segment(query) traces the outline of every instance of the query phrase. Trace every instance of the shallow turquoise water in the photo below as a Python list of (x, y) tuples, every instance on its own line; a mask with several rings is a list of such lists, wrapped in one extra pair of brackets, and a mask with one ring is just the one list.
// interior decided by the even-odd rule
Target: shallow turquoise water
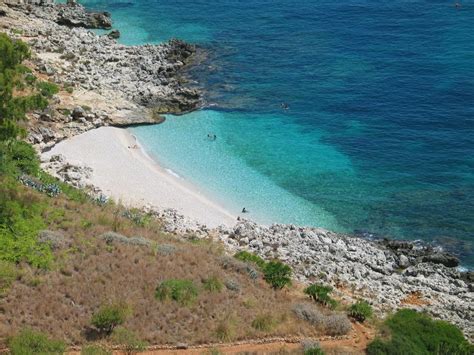
[[(396, 1), (382, 2), (277, 0), (163, 1), (89, 1), (83, 3), (94, 8), (111, 11), (123, 36), (121, 41), (128, 44), (154, 43), (178, 37), (205, 47), (210, 54), (209, 62), (192, 73), (207, 90), (210, 109), (177, 118), (170, 117), (164, 125), (133, 129), (140, 140), (167, 167), (201, 186), (236, 213), (245, 205), (251, 212), (249, 216), (262, 221), (289, 222), (321, 226), (335, 230), (440, 242), (458, 253), (466, 265), (474, 265), (474, 30), (474, 2), (464, 2), (460, 11), (443, 1)], [(218, 134), (215, 143), (205, 140), (208, 133)], [(290, 110), (280, 109), (281, 102), (289, 103)]]

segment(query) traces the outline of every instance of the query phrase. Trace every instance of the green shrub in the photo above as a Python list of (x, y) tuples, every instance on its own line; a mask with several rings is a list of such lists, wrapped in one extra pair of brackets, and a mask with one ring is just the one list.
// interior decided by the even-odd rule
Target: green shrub
[(34, 148), (29, 144), (25, 142), (21, 141), (16, 141), (11, 143), (9, 147), (10, 148), (9, 157), (8, 157), (13, 168), (13, 171), (11, 171), (15, 176), (19, 176), (21, 174), (26, 174), (35, 176), (39, 173), (40, 169), (40, 162), (36, 152)]
[(139, 339), (136, 334), (124, 328), (118, 328), (113, 331), (111, 338), (112, 342), (116, 345), (120, 346), (127, 354), (131, 354), (144, 351), (146, 349), (147, 343)]
[(53, 256), (49, 245), (38, 243), (38, 232), (46, 227), (41, 213), (46, 210), (48, 206), (43, 202), (39, 202), (33, 195), (23, 192), (19, 183), (10, 179), (0, 179), (0, 260), (18, 263), (22, 261), (26, 261), (33, 266), (41, 268), (47, 268), (53, 260)]
[(112, 355), (112, 351), (107, 350), (105, 347), (98, 345), (89, 345), (84, 347), (83, 347), (81, 351), (81, 355)]
[(269, 314), (264, 314), (256, 317), (252, 322), (252, 327), (259, 331), (267, 332), (271, 331), (274, 327), (276, 323), (275, 319)]
[(170, 299), (175, 301), (183, 305), (187, 305), (191, 304), (195, 300), (198, 295), (198, 290), (192, 281), (188, 280), (171, 279), (164, 281), (156, 288), (155, 297), (161, 301), (164, 301)]
[(265, 265), (263, 272), (264, 272), (264, 277), (267, 282), (275, 289), (281, 289), (286, 286), (291, 284), (291, 276), (292, 272), (291, 268), (287, 265), (279, 261), (271, 261)]
[(266, 264), (265, 260), (260, 257), (259, 256), (249, 252), (245, 251), (240, 251), (234, 255), (235, 258), (242, 261), (247, 262), (253, 263), (259, 267), (263, 269), (264, 268)]
[(373, 312), (373, 310), (371, 306), (368, 302), (363, 300), (359, 300), (359, 301), (355, 303), (350, 307), (348, 312), (349, 316), (360, 322), (364, 322), (364, 321), (372, 316)]
[(40, 92), (41, 95), (45, 97), (50, 98), (59, 92), (59, 88), (56, 84), (48, 82), (43, 81), (36, 83), (37, 88)]
[(219, 292), (222, 290), (223, 286), (222, 282), (216, 277), (214, 276), (208, 278), (203, 280), (203, 285), (204, 289), (210, 292)]
[(395, 354), (430, 354), (469, 355), (473, 353), (474, 348), (464, 337), (462, 332), (455, 326), (445, 321), (435, 320), (431, 319), (428, 315), (411, 310), (405, 309), (399, 311), (387, 319), (384, 323), (388, 328), (390, 332), (390, 338), (386, 339), (376, 338), (368, 347), (366, 352), (370, 355)]
[(312, 299), (316, 302), (320, 303), (333, 309), (337, 306), (337, 302), (328, 295), (332, 292), (332, 286), (326, 286), (319, 284), (313, 284), (304, 289), (304, 293), (308, 295)]
[(105, 305), (100, 308), (96, 313), (94, 313), (91, 319), (91, 324), (100, 331), (108, 334), (112, 332), (114, 328), (124, 323), (130, 313), (130, 308), (126, 304), (122, 303), (115, 303), (113, 304)]
[(322, 349), (318, 347), (313, 347), (315, 348), (310, 348), (304, 351), (304, 355), (323, 355), (325, 354), (323, 350)]
[(23, 330), (16, 336), (9, 339), (8, 344), (12, 355), (21, 355), (44, 354), (52, 355), (55, 354), (63, 354), (66, 349), (65, 343), (59, 340), (48, 339), (48, 336), (42, 333), (30, 330)]
[(15, 264), (8, 262), (0, 260), (0, 297), (6, 294), (6, 293), (12, 284), (17, 278), (19, 275), (19, 273), (17, 269)]

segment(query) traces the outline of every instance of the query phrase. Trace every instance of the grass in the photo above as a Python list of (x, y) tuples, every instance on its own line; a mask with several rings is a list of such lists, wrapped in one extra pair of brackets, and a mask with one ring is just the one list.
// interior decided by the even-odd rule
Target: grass
[(252, 327), (257, 330), (263, 332), (268, 332), (272, 330), (275, 326), (277, 322), (271, 314), (264, 314), (257, 316), (252, 322)]
[(156, 289), (155, 296), (159, 301), (173, 300), (184, 306), (192, 304), (198, 296), (198, 289), (191, 280), (174, 279), (170, 279), (164, 281), (160, 283)]
[(208, 291), (211, 292), (221, 292), (223, 288), (223, 284), (216, 276), (212, 276), (208, 278), (203, 280), (203, 288)]
[(146, 350), (147, 343), (139, 338), (135, 333), (124, 328), (118, 328), (113, 331), (111, 337), (111, 341), (116, 345), (120, 346), (124, 350), (126, 354), (131, 354), (140, 352)]
[(237, 252), (234, 256), (235, 258), (241, 261), (255, 264), (257, 266), (262, 269), (266, 266), (266, 261), (257, 255), (246, 251), (239, 251), (241, 252)]
[(9, 339), (8, 344), (10, 351), (12, 355), (48, 354), (50, 355), (57, 354), (63, 354), (66, 349), (65, 343), (63, 341), (51, 339), (46, 335), (42, 333), (30, 330), (22, 330), (19, 334)]
[(13, 283), (19, 276), (20, 274), (15, 264), (8, 262), (0, 260), (0, 297), (6, 294)]

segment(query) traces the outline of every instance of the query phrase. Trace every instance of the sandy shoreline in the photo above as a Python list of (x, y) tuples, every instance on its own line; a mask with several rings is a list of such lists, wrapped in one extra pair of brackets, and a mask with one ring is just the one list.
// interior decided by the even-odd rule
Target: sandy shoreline
[(160, 166), (143, 151), (134, 138), (126, 129), (110, 127), (102, 127), (71, 138), (61, 142), (55, 146), (49, 151), (42, 154), (42, 158), (49, 158), (54, 155), (63, 154), (68, 162), (87, 166), (94, 169), (89, 183), (99, 188), (107, 195), (127, 205), (138, 207), (149, 205), (162, 209), (171, 208), (188, 217), (211, 228), (221, 225), (233, 226), (236, 221), (236, 217), (219, 205), (202, 194), (197, 187), (185, 180), (172, 174)]

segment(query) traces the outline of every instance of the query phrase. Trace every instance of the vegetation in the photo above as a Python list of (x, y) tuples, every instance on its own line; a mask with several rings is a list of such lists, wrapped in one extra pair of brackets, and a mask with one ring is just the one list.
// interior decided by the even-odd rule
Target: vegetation
[(115, 304), (104, 305), (92, 316), (91, 320), (91, 324), (95, 327), (100, 331), (109, 334), (113, 331), (115, 327), (124, 323), (130, 313), (130, 308), (126, 304), (122, 303), (113, 303)]
[(240, 251), (234, 255), (235, 258), (242, 261), (246, 262), (253, 263), (262, 269), (266, 266), (266, 261), (260, 257), (252, 253), (245, 251)]
[(223, 289), (223, 285), (221, 281), (215, 276), (212, 276), (208, 278), (203, 280), (203, 285), (204, 289), (210, 292), (219, 292)]
[(259, 331), (266, 332), (270, 331), (272, 330), (276, 323), (275, 319), (273, 318), (271, 314), (265, 314), (257, 316), (252, 323), (252, 327)]
[(349, 316), (360, 322), (364, 322), (364, 321), (372, 316), (373, 312), (373, 310), (371, 306), (368, 302), (363, 300), (359, 300), (359, 301), (355, 303), (349, 308), (348, 312)]
[(265, 265), (264, 270), (264, 277), (267, 282), (275, 289), (281, 289), (291, 284), (291, 278), (292, 272), (291, 268), (287, 265), (279, 261), (270, 261)]
[(337, 305), (337, 301), (331, 298), (329, 294), (333, 291), (331, 286), (326, 286), (319, 284), (312, 284), (305, 289), (304, 292), (306, 294), (314, 301), (329, 307), (329, 308), (334, 309)]
[(66, 349), (64, 342), (57, 340), (49, 339), (45, 334), (29, 330), (23, 330), (17, 335), (11, 338), (8, 343), (12, 355), (48, 354), (52, 355), (55, 354), (63, 354)]
[(108, 350), (104, 347), (99, 345), (89, 345), (84, 347), (83, 347), (81, 351), (81, 355), (112, 355), (112, 352)]
[(126, 354), (131, 354), (139, 352), (144, 351), (147, 345), (147, 343), (139, 339), (136, 334), (124, 328), (118, 328), (113, 331), (111, 338), (112, 342), (116, 345), (118, 345), (124, 350)]
[(165, 281), (164, 281), (156, 288), (155, 297), (161, 301), (164, 301), (168, 299), (174, 300), (182, 305), (189, 305), (194, 302), (194, 301), (198, 295), (198, 290), (192, 281), (188, 280), (174, 279), (170, 279)]
[(385, 321), (385, 325), (388, 329), (389, 337), (378, 338), (368, 345), (367, 353), (371, 355), (394, 354), (447, 354), (468, 355), (473, 353), (474, 348), (464, 337), (461, 331), (455, 326), (444, 321), (432, 320), (428, 315), (411, 310), (405, 309), (399, 311)]
[(0, 297), (5, 294), (12, 284), (17, 278), (19, 275), (19, 273), (15, 265), (12, 263), (0, 260)]

